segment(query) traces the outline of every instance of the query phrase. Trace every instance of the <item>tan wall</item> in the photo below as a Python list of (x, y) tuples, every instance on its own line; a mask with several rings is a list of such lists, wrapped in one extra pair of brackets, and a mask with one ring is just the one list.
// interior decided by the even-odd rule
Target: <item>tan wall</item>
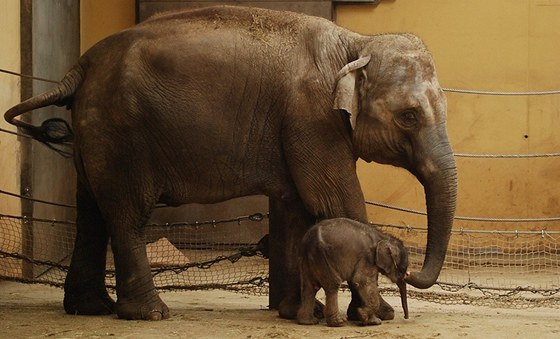
[[(336, 7), (337, 24), (365, 34), (388, 32), (411, 32), (421, 36), (435, 57), (441, 86), (496, 91), (525, 91), (559, 89), (560, 69), (558, 62), (560, 34), (556, 24), (560, 18), (560, 1), (531, 0), (457, 1), (433, 0), (428, 2), (419, 0), (395, 1), (383, 1), (378, 5), (345, 5)], [(456, 153), (485, 153), (506, 154), (560, 152), (560, 139), (553, 126), (560, 126), (560, 96), (512, 97), (448, 94), (450, 138)], [(560, 198), (557, 193), (560, 182), (560, 159), (506, 160), (471, 159), (457, 158), (460, 181), (458, 215), (486, 217), (502, 217), (515, 218), (560, 216)], [(405, 170), (359, 162), (359, 173), (367, 200), (424, 210), (424, 195), (422, 187)], [(134, 24), (134, 0), (81, 0), (81, 24), (82, 52), (103, 37)], [(370, 220), (400, 224), (425, 225), (425, 218), (369, 206)], [(474, 222), (457, 222), (456, 227), (493, 229), (498, 228), (559, 229), (556, 224), (494, 224)]]
[[(425, 41), (435, 58), (438, 76), (443, 87), (501, 91), (560, 90), (559, 43), (560, 1), (528, 0), (484, 0), (462, 1), (434, 0), (428, 1), (409, 0), (405, 1), (383, 1), (377, 6), (368, 5), (342, 6), (337, 8), (337, 23), (360, 33), (369, 34), (388, 32), (413, 32)], [(448, 121), (450, 137), (455, 153), (475, 153), (514, 154), (560, 152), (560, 96), (512, 97), (448, 94)], [(458, 215), (485, 217), (518, 218), (560, 216), (560, 159), (506, 160), (470, 159), (458, 158), (459, 180)], [(423, 189), (406, 171), (384, 166), (359, 164), (359, 172), (367, 199), (408, 208), (424, 209)], [(559, 224), (493, 224), (474, 222), (456, 222), (456, 227), (494, 229), (507, 227), (511, 229), (560, 229)], [(416, 223), (425, 224), (424, 219), (371, 207), (369, 211), (371, 219), (399, 224)]]
[[(0, 67), (17, 72), (20, 68), (19, 39), (20, 22), (19, 18), (20, 0), (5, 0), (0, 2), (0, 35), (1, 49), (10, 53), (0, 52)], [(0, 189), (5, 191), (19, 193), (19, 144), (15, 136), (0, 131)], [(0, 73), (0, 108), (1, 116), (8, 109), (19, 102), (20, 92), (19, 78), (11, 75)], [(21, 235), (16, 224), (2, 220), (0, 224), (0, 249), (8, 252), (19, 251), (21, 244)], [(20, 205), (18, 199), (0, 194), (0, 214), (20, 215)], [(7, 262), (0, 263), (0, 274), (19, 275), (13, 268), (20, 266), (12, 263), (12, 259), (0, 259)], [(0, 129), (15, 131), (14, 127), (5, 122), (3, 118), (0, 118)]]
[[(9, 70), (18, 72), (20, 67), (19, 40), (19, 0), (9, 0), (0, 2), (0, 20), (1, 24), (0, 35), (0, 39), (3, 51), (12, 51), (9, 53), (0, 53), (0, 67)], [(0, 132), (0, 189), (12, 192), (17, 192), (19, 185), (19, 178), (17, 174), (18, 145), (17, 138), (12, 135)], [(2, 73), (0, 76), (0, 112), (3, 114), (8, 109), (19, 102), (20, 96), (20, 83), (18, 77)], [(19, 206), (16, 199), (9, 199), (1, 195), (0, 204), (0, 213), (11, 213), (15, 214), (19, 213)], [(9, 124), (2, 118), (0, 121), (0, 128), (11, 131), (15, 131), (15, 127)]]
[(80, 7), (81, 35), (81, 52), (83, 53), (99, 40), (111, 34), (131, 26), (135, 24), (135, 0), (81, 0)]

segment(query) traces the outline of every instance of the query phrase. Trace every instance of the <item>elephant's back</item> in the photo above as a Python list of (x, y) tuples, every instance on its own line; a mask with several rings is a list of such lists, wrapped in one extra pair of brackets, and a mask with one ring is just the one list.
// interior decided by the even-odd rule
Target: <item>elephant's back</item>
[(247, 31), (257, 35), (262, 34), (279, 33), (284, 34), (289, 33), (293, 34), (318, 22), (328, 25), (335, 25), (325, 19), (294, 12), (272, 10), (260, 8), (254, 8), (239, 6), (214, 6), (198, 9), (167, 12), (154, 16), (136, 27), (143, 29), (144, 27), (151, 31), (173, 27), (183, 27), (191, 29), (196, 27), (216, 30), (225, 29), (235, 29)]

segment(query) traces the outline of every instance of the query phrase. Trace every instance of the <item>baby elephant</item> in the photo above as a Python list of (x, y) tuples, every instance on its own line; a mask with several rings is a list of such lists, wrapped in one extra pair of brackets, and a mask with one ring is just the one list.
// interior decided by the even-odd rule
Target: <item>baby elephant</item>
[(408, 265), (408, 255), (401, 240), (376, 230), (373, 226), (345, 218), (335, 218), (321, 221), (312, 227), (304, 236), (301, 249), (302, 257), (300, 263), (301, 285), (301, 298), (302, 302), (297, 315), (298, 324), (315, 324), (319, 321), (313, 314), (315, 303), (315, 295), (320, 288), (324, 289), (326, 296), (325, 318), (328, 326), (342, 326), (346, 320), (345, 316), (339, 313), (337, 295), (340, 286), (343, 281), (347, 281), (359, 295), (363, 304), (357, 309), (357, 315), (362, 325), (378, 325), (382, 323), (379, 317), (380, 297), (378, 286), (378, 271), (386, 276), (399, 287), (400, 296), (406, 319), (408, 319), (408, 312), (405, 277)]

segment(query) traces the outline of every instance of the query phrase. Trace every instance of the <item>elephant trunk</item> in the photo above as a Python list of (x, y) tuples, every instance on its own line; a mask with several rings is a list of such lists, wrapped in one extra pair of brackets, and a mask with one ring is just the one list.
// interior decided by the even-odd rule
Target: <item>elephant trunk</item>
[(398, 280), (397, 284), (399, 291), (401, 302), (404, 314), (404, 318), (407, 319), (409, 318), (408, 306), (407, 299), (407, 288), (405, 280)]
[(420, 272), (412, 272), (406, 276), (406, 281), (416, 288), (425, 289), (431, 287), (436, 281), (443, 265), (447, 250), (455, 213), (457, 189), (457, 173), (453, 154), (450, 144), (446, 141), (436, 148), (436, 154), (428, 166), (424, 166), (426, 169), (418, 171), (417, 177), (424, 186), (425, 192), (427, 210), (428, 228), (426, 251), (423, 266)]

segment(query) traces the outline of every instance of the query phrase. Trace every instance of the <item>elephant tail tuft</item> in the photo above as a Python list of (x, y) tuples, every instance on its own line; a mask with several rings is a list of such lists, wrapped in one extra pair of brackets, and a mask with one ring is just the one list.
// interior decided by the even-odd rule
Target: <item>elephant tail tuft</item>
[(46, 92), (28, 99), (9, 109), (4, 115), (6, 121), (22, 129), (28, 135), (52, 148), (52, 144), (59, 144), (72, 142), (74, 135), (68, 122), (60, 118), (53, 118), (45, 120), (39, 127), (15, 118), (21, 115), (32, 110), (52, 105), (63, 106), (70, 107), (74, 95), (82, 83), (84, 76), (83, 68), (78, 64), (76, 64), (55, 87)]

